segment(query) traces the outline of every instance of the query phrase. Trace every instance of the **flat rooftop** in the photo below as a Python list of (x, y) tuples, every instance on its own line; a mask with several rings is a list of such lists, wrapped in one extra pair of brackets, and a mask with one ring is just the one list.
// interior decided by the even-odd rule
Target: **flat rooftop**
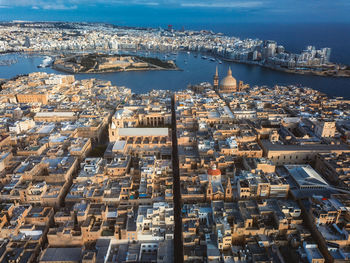
[(118, 151), (123, 151), (125, 147), (126, 143), (126, 141), (122, 140), (120, 141), (116, 141), (113, 146), (112, 150), (113, 152)]
[(75, 113), (73, 112), (39, 112), (34, 116), (39, 117), (57, 117), (55, 116), (60, 117), (71, 117), (75, 116)]
[(299, 187), (314, 186), (318, 186), (327, 187), (328, 183), (309, 165), (285, 165), (284, 167), (287, 169), (289, 173), (297, 183)]
[(47, 248), (44, 253), (40, 261), (41, 262), (51, 262), (49, 261), (56, 262), (80, 262), (82, 255), (82, 248)]
[(269, 151), (281, 151), (285, 152), (292, 151), (306, 151), (325, 152), (340, 151), (350, 152), (350, 147), (344, 144), (335, 145), (329, 144), (310, 144), (298, 145), (292, 144), (286, 145), (288, 144), (273, 143), (268, 140), (261, 140), (261, 144), (264, 150)]
[(169, 134), (169, 129), (167, 128), (118, 128), (119, 136), (129, 136), (127, 137), (134, 136), (141, 136), (139, 137), (148, 136), (168, 136)]

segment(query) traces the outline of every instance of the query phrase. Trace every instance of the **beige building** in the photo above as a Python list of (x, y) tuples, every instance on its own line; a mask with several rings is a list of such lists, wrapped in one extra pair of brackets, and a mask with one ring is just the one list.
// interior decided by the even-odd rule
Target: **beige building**
[(317, 154), (322, 153), (336, 153), (340, 154), (344, 152), (350, 152), (350, 148), (344, 144), (337, 145), (329, 144), (316, 144), (294, 145), (295, 144), (288, 145), (277, 143), (273, 143), (267, 140), (262, 140), (260, 141), (263, 151), (263, 155), (274, 162), (276, 165), (291, 164), (300, 164), (309, 162), (315, 160)]
[(127, 141), (127, 147), (131, 146), (133, 148), (155, 148), (163, 146), (171, 146), (170, 130), (167, 128), (114, 128), (110, 126), (109, 131), (109, 139), (111, 142), (120, 141)]
[(336, 129), (336, 125), (334, 121), (329, 121), (325, 122), (321, 121), (322, 122), (317, 122), (315, 126), (315, 132), (318, 137), (320, 137), (331, 138), (335, 136)]
[(34, 120), (36, 121), (47, 122), (55, 122), (70, 121), (74, 121), (78, 119), (77, 115), (73, 112), (39, 112), (34, 116)]
[(27, 93), (29, 94), (17, 94), (16, 96), (18, 104), (19, 103), (38, 103), (47, 104), (48, 102), (48, 95), (47, 93), (41, 94)]

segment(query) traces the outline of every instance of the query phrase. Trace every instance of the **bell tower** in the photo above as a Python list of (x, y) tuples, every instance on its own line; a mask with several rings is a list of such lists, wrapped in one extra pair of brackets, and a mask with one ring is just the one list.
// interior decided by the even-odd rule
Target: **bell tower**
[(207, 187), (206, 195), (206, 199), (207, 201), (211, 201), (213, 198), (213, 190), (212, 185), (210, 179)]
[(232, 187), (230, 178), (228, 178), (227, 181), (225, 195), (225, 201), (230, 202), (228, 201), (232, 201), (233, 196), (232, 191)]
[(217, 90), (219, 87), (219, 81), (218, 70), (218, 66), (216, 66), (216, 70), (213, 80), (213, 84), (214, 90)]

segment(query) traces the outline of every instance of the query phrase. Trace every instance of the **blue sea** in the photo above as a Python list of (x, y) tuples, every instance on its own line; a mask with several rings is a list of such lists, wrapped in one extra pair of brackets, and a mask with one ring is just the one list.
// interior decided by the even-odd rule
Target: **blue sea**
[[(316, 22), (291, 23), (282, 19), (274, 21), (267, 19), (262, 22), (244, 18), (240, 14), (226, 13), (220, 14), (211, 10), (194, 10), (190, 9), (177, 13), (173, 10), (168, 9), (160, 10), (156, 8), (143, 8), (139, 7), (131, 9), (126, 7), (116, 10), (97, 9), (92, 12), (81, 10), (77, 11), (27, 10), (18, 7), (16, 15), (0, 9), (0, 19), (4, 21), (15, 20), (48, 21), (79, 21), (111, 23), (124, 26), (157, 27), (166, 28), (168, 24), (172, 24), (174, 29), (190, 29), (197, 30), (206, 29), (232, 36), (237, 36), (243, 38), (257, 38), (267, 40), (274, 40), (285, 46), (286, 50), (293, 52), (300, 52), (308, 45), (313, 45), (318, 48), (325, 47), (332, 48), (331, 60), (335, 62), (350, 65), (350, 23)], [(180, 53), (172, 58), (183, 71), (156, 71), (112, 73), (95, 75), (77, 74), (77, 79), (92, 77), (110, 80), (116, 85), (124, 85), (139, 93), (154, 89), (163, 89), (178, 90), (186, 88), (188, 84), (194, 84), (206, 81), (211, 82), (217, 63), (195, 57), (195, 54)], [(276, 84), (285, 85), (289, 84), (307, 86), (321, 91), (331, 96), (342, 96), (350, 99), (350, 78), (334, 78), (314, 76), (295, 75), (271, 70), (252, 65), (239, 64), (223, 62), (219, 67), (221, 77), (225, 76), (229, 66), (231, 66), (234, 77), (251, 85), (265, 85), (272, 86)], [(38, 69), (37, 65), (41, 64), (42, 56), (2, 55), (0, 59), (16, 57), (19, 63), (9, 66), (0, 66), (0, 78), (9, 78), (19, 74), (24, 74), (36, 71), (58, 72), (52, 69)], [(162, 58), (162, 53), (153, 55)]]

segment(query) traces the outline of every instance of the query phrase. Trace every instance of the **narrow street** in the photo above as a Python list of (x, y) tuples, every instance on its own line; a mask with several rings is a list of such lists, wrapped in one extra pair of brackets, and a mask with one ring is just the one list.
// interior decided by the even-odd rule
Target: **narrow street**
[(174, 234), (174, 263), (183, 263), (183, 248), (182, 231), (181, 208), (181, 203), (180, 180), (179, 169), (178, 148), (176, 126), (175, 100), (174, 95), (172, 98), (172, 149), (173, 147), (172, 154), (173, 176), (174, 180), (173, 185), (173, 190), (174, 212), (175, 227)]

